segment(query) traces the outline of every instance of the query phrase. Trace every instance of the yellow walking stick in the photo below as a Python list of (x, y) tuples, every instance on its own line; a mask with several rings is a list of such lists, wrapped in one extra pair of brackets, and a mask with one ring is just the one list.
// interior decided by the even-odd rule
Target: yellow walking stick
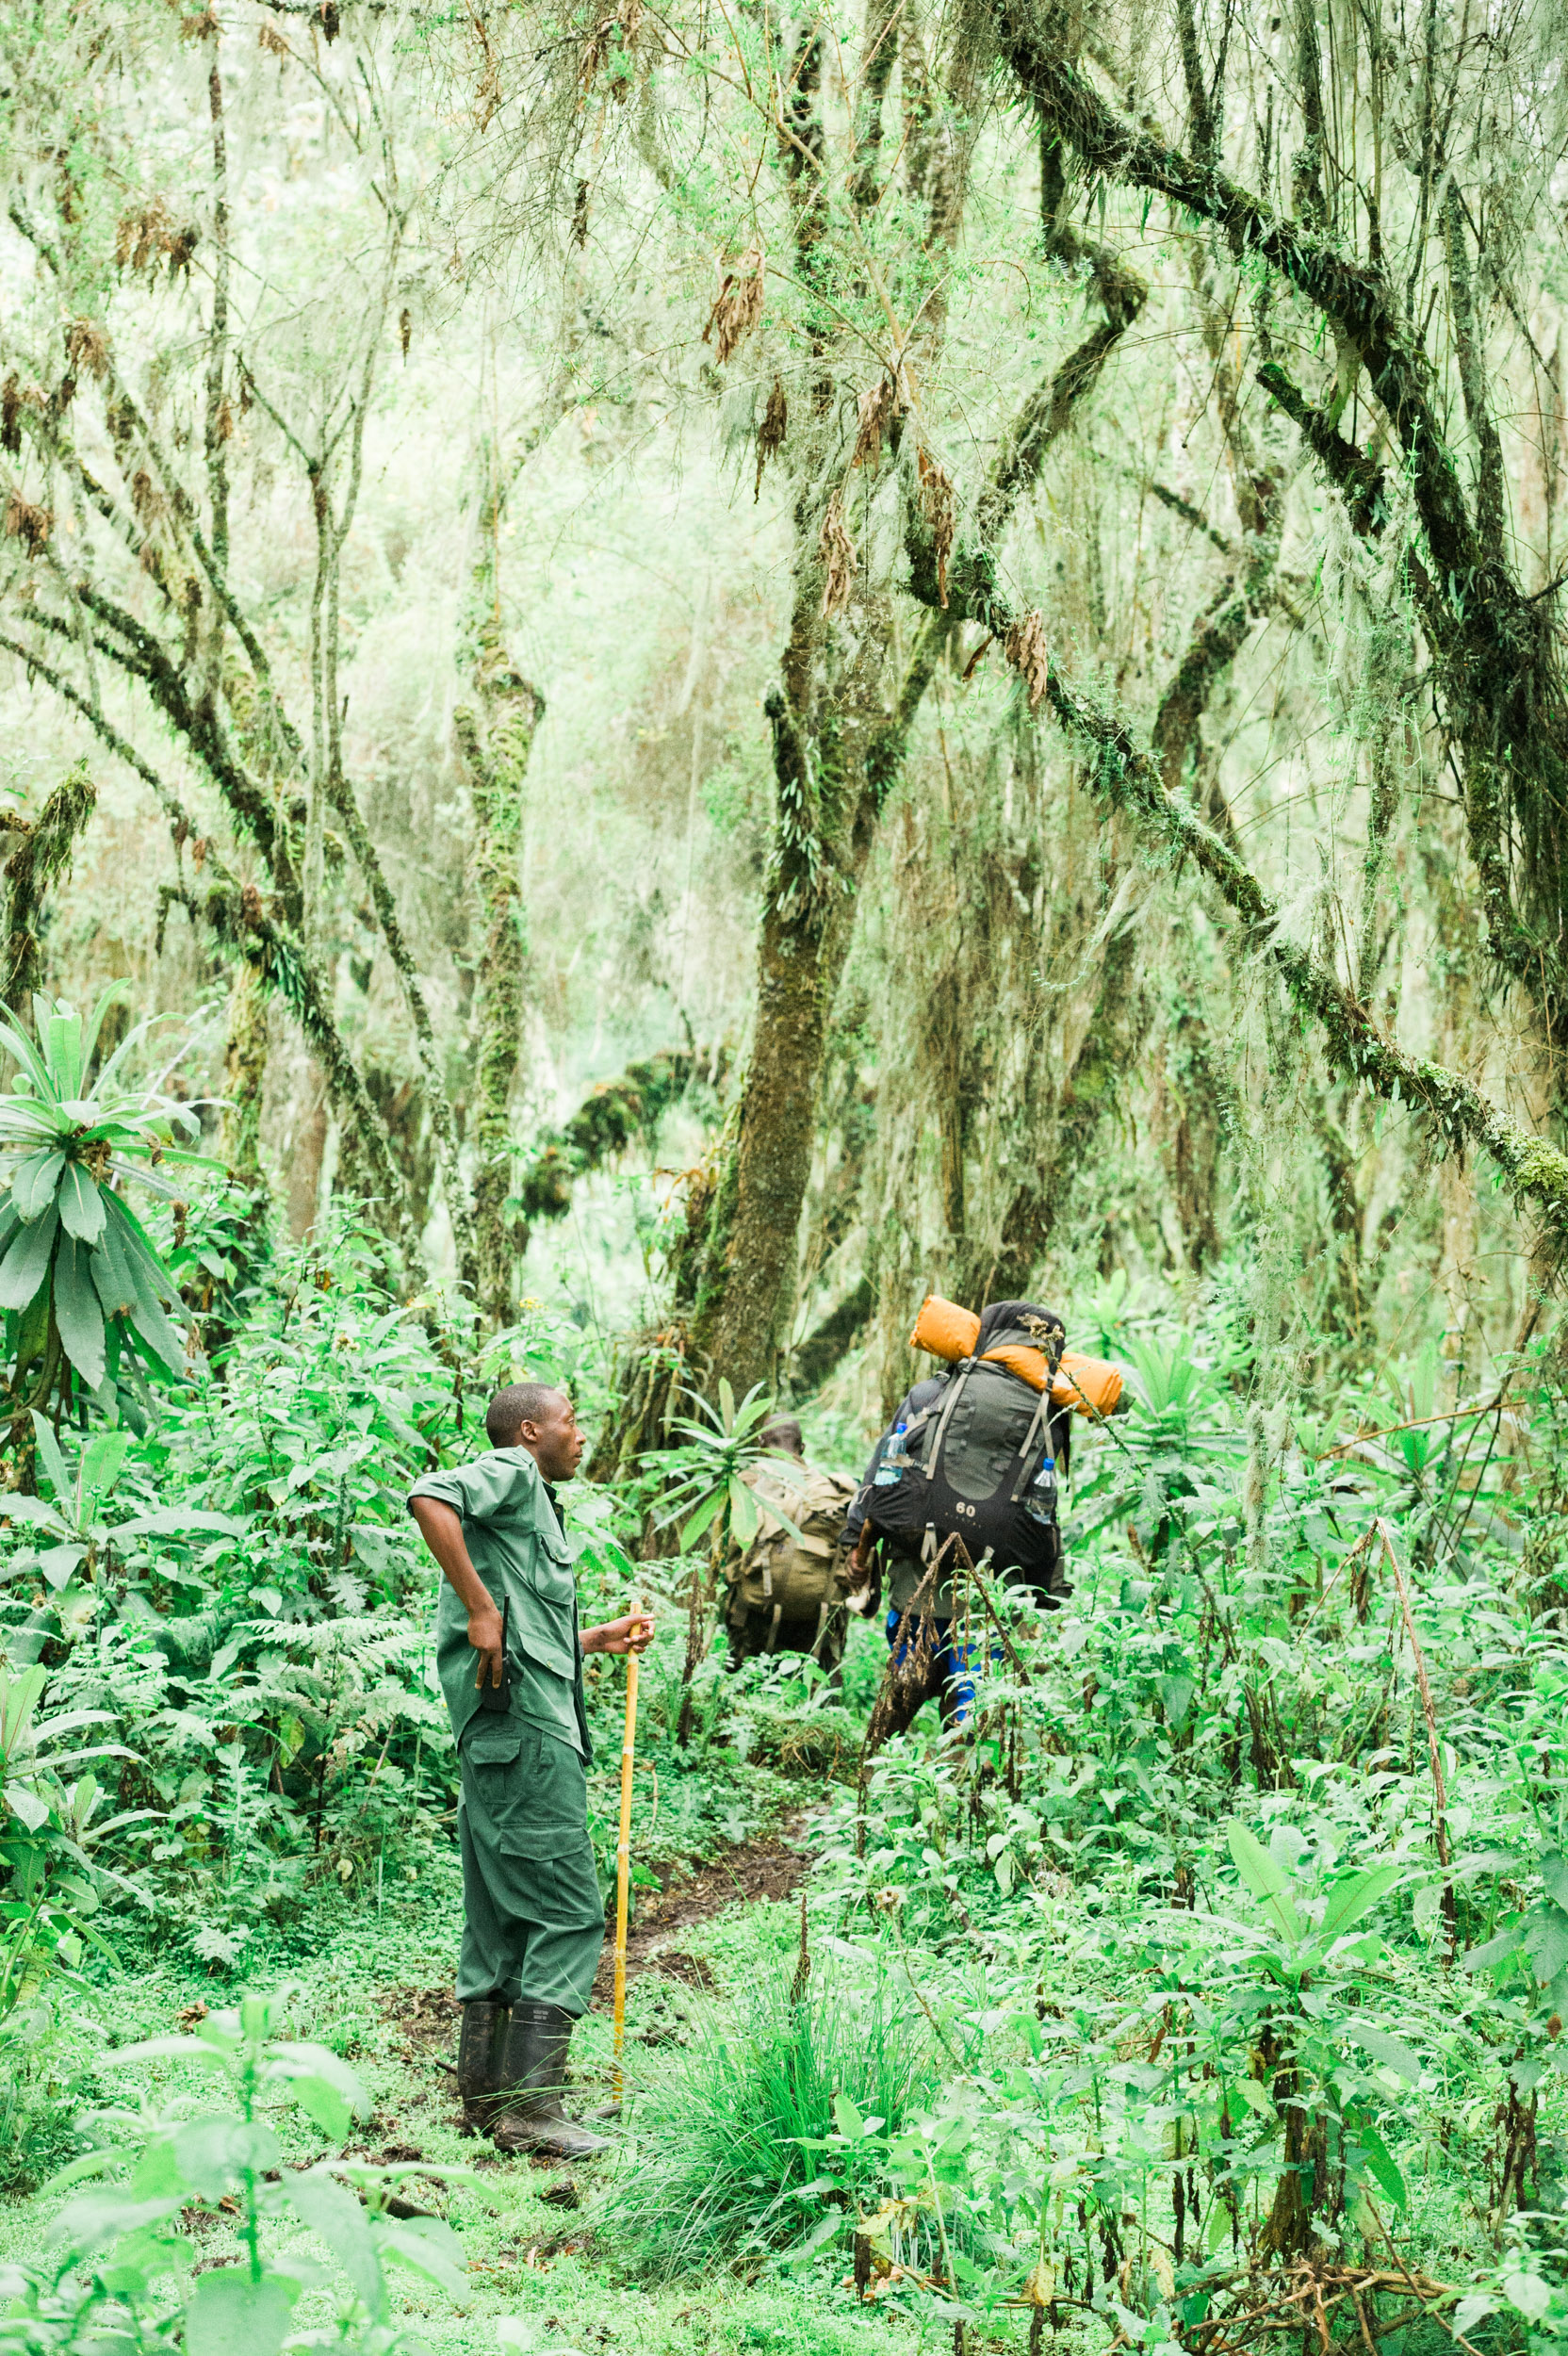
[(629, 1850), (639, 1664), (637, 1652), (629, 1652), (624, 1729), (621, 1759), (620, 1817), (617, 1854), (617, 1901), (613, 1991), (613, 2087), (615, 2102), (621, 2102), (623, 2089), (623, 2059), (629, 1879)]

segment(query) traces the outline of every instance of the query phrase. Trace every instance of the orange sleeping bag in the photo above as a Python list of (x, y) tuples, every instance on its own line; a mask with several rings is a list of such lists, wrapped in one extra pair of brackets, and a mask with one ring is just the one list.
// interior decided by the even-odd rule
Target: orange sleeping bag
[[(1072, 1351), (1064, 1351), (1050, 1390), (1054, 1404), (1099, 1420), (1114, 1414), (1121, 1399), (1123, 1379), (1119, 1367)], [(982, 1321), (976, 1314), (938, 1295), (926, 1297), (910, 1337), (910, 1346), (952, 1363), (972, 1353)], [(1044, 1389), (1050, 1372), (1043, 1351), (1014, 1343), (985, 1353), (987, 1361), (1000, 1364), (1038, 1391)]]

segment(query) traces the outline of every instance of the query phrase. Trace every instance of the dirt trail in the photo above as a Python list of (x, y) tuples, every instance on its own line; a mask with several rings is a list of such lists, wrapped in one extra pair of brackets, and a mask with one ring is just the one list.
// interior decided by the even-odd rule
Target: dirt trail
[[(804, 1814), (793, 1819), (770, 1839), (736, 1845), (707, 1865), (683, 1871), (675, 1867), (662, 1869), (662, 1892), (639, 1891), (628, 1941), (627, 1972), (629, 1981), (652, 1969), (696, 1986), (711, 1986), (711, 1974), (703, 1959), (683, 1954), (670, 1943), (678, 1933), (691, 1929), (735, 1904), (779, 1900), (792, 1895), (806, 1876), (811, 1859), (799, 1842), (806, 1820)], [(612, 1905), (606, 1945), (596, 1979), (591, 2010), (609, 2010), (613, 1988), (613, 1908)]]
[[(803, 1811), (769, 1838), (735, 1845), (709, 1863), (696, 1867), (671, 1865), (658, 1868), (662, 1890), (638, 1891), (628, 1948), (628, 1981), (652, 1971), (698, 1988), (713, 1985), (706, 1960), (682, 1952), (677, 1938), (734, 1905), (788, 1898), (798, 1890), (811, 1863), (801, 1841), (807, 1818)], [(403, 2036), (403, 2059), (414, 2066), (453, 2053), (461, 2010), (450, 1987), (416, 1988), (405, 1986), (387, 1988), (383, 1999), (384, 2011)], [(612, 1899), (606, 1942), (595, 1984), (591, 2010), (601, 2013), (612, 2008), (613, 1983), (613, 1903)]]

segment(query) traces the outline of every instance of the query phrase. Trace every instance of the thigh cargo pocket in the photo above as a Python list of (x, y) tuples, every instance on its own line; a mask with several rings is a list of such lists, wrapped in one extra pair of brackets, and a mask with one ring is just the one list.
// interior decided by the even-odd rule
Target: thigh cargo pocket
[(519, 1857), (545, 1860), (564, 1857), (587, 1845), (585, 1773), (580, 1757), (570, 1746), (509, 1718), (477, 1716), (466, 1730), (461, 1750), (469, 1805), (485, 1821), (501, 1851)]

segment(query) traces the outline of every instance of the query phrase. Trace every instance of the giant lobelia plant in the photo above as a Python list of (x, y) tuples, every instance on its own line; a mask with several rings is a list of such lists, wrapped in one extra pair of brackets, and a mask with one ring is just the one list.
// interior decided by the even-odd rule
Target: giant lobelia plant
[(125, 1080), (129, 1059), (152, 1023), (139, 1024), (89, 1081), (105, 1017), (124, 990), (119, 984), (104, 993), (87, 1023), (72, 1006), (38, 994), (33, 1001), (36, 1042), (20, 1025), (0, 1021), (0, 1045), (17, 1067), (9, 1092), (0, 1094), (0, 1168), (8, 1183), (0, 1198), (0, 1310), (4, 1310), (12, 1441), (25, 1440), (27, 1410), (68, 1405), (83, 1392), (102, 1397), (124, 1368), (134, 1376), (145, 1369), (177, 1380), (185, 1366), (186, 1349), (165, 1308), (177, 1298), (173, 1282), (123, 1191), (129, 1183), (173, 1201), (181, 1189), (158, 1170), (162, 1162), (212, 1168), (202, 1156), (171, 1146), (173, 1130), (195, 1136), (198, 1120), (188, 1105)]

